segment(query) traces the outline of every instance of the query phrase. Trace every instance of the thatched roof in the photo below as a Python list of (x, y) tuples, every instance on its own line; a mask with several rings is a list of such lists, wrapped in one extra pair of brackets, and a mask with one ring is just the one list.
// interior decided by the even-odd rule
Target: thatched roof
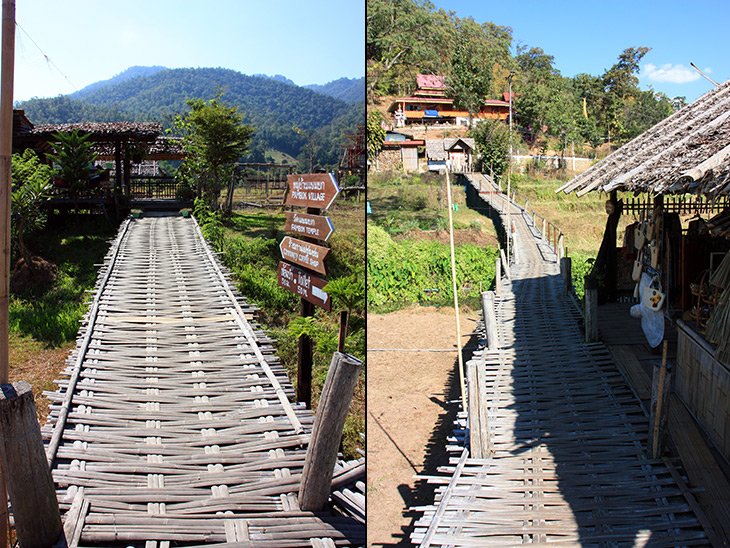
[(131, 140), (153, 141), (164, 132), (160, 123), (110, 122), (85, 122), (83, 123), (53, 124), (44, 124), (36, 126), (30, 130), (29, 135), (45, 138), (52, 138), (52, 135), (58, 132), (69, 132), (77, 130), (82, 133), (90, 133), (92, 141), (99, 141), (108, 140), (112, 141), (121, 140)]
[(730, 194), (730, 80), (712, 90), (646, 131), (558, 189), (567, 193), (575, 191), (579, 197), (591, 191), (609, 192), (614, 190), (647, 193), (655, 195), (686, 193), (706, 195), (712, 197)]

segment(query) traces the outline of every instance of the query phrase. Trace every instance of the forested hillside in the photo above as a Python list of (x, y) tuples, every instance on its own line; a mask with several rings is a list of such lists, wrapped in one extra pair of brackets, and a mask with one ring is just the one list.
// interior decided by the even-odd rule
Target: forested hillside
[(341, 78), (323, 85), (313, 84), (302, 86), (314, 91), (351, 103), (357, 102), (365, 100), (365, 77), (357, 79)]
[(594, 147), (608, 141), (620, 144), (634, 137), (670, 114), (685, 103), (684, 97), (671, 99), (662, 93), (638, 89), (639, 62), (649, 49), (638, 44), (627, 44), (624, 52), (616, 51), (617, 62), (601, 75), (579, 74), (574, 77), (563, 77), (554, 65), (554, 57), (536, 45), (519, 45), (514, 49), (512, 29), (501, 22), (478, 22), (470, 18), (459, 18), (454, 13), (436, 9), (430, 2), (418, 0), (367, 0), (367, 35), (366, 44), (368, 101), (372, 103), (380, 96), (399, 95), (413, 91), (417, 73), (444, 75), (457, 105), (472, 112), (477, 111), (485, 99), (499, 99), (508, 89), (507, 76), (513, 71), (514, 122), (528, 145), (539, 139), (551, 139), (557, 148), (573, 140), (582, 141)]
[(244, 118), (244, 123), (254, 126), (256, 133), (246, 160), (262, 162), (267, 158), (266, 151), (271, 148), (299, 159), (302, 166), (309, 168), (309, 148), (314, 152), (314, 166), (331, 169), (338, 161), (341, 144), (348, 133), (355, 133), (357, 125), (364, 124), (365, 110), (363, 102), (351, 104), (320, 93), (264, 76), (248, 76), (232, 70), (217, 68), (194, 69), (166, 69), (135, 77), (122, 79), (103, 86), (82, 90), (86, 92), (81, 100), (74, 100), (67, 96), (44, 99), (35, 98), (18, 104), (34, 124), (91, 121), (157, 121), (169, 128), (175, 115), (187, 111), (186, 98), (212, 99), (221, 88), (223, 103), (238, 107)]

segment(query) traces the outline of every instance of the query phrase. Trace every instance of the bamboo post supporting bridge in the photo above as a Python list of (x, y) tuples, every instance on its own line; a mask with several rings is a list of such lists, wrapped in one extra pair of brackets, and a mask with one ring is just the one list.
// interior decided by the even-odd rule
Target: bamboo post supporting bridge
[(587, 343), (581, 331), (582, 317), (570, 297), (564, 296), (558, 257), (530, 216), (510, 201), (508, 206), (490, 180), (480, 173), (466, 176), (473, 193), (505, 214), (509, 206), (517, 234), (510, 279), (502, 279), (501, 294), (494, 297), (498, 344), (476, 352), (470, 364), (486, 376), (486, 389), (477, 397), (486, 400), (491, 456), (474, 459), (467, 438), (469, 414), (464, 409), (458, 416), (450, 449), (450, 465), (439, 469), (443, 475), (428, 478), (436, 487), (434, 504), (417, 508), (423, 515), (416, 523), (410, 540), (418, 546), (503, 547), (520, 545), (572, 547), (627, 546), (673, 547), (714, 545), (714, 534), (683, 479), (678, 463), (663, 459), (651, 459), (647, 446), (649, 420), (605, 346), (601, 342)]
[[(69, 546), (197, 546), (211, 544), (251, 547), (347, 546), (364, 544), (364, 517), (357, 518), (346, 512), (300, 510), (298, 493), (314, 417), (302, 404), (290, 403), (294, 390), (267, 337), (251, 319), (255, 309), (232, 290), (227, 273), (202, 237), (195, 220), (172, 215), (125, 220), (100, 270), (95, 296), (57, 392), (46, 393), (52, 403), (48, 424), (42, 429)], [(331, 484), (345, 487), (365, 466), (338, 466)]]

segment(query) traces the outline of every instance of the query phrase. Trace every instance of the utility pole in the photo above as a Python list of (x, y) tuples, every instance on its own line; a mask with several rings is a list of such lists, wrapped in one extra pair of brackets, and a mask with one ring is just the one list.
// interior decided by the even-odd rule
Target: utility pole
[(506, 78), (509, 85), (509, 156), (508, 175), (507, 206), (507, 246), (506, 253), (508, 263), (510, 260), (511, 233), (511, 177), (513, 152), (512, 145), (512, 79), (516, 73), (512, 70)]
[[(7, 385), (9, 381), (9, 296), (11, 197), (11, 169), (12, 145), (15, 24), (15, 0), (2, 0), (2, 43), (0, 55), (0, 228), (2, 247), (2, 265), (0, 289), (0, 385)], [(8, 516), (5, 474), (9, 471), (0, 469), (0, 545), (5, 546), (7, 537)]]

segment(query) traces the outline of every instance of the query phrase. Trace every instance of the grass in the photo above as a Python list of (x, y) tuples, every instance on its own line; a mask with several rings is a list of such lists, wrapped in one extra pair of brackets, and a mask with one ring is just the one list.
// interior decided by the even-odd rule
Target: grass
[[(569, 251), (574, 251), (595, 256), (600, 245), (605, 227), (606, 216), (604, 203), (606, 198), (593, 193), (580, 198), (576, 197), (574, 193), (568, 194), (561, 192), (556, 194), (555, 190), (564, 184), (562, 180), (539, 176), (513, 175), (512, 180), (512, 188), (526, 196), (537, 213), (547, 219), (560, 229), (564, 235), (564, 241)], [(517, 200), (520, 204), (524, 204), (524, 199), (518, 196)]]
[[(368, 179), (368, 198), (373, 212), (368, 219), (384, 228), (391, 236), (404, 235), (419, 231), (442, 231), (448, 229), (448, 199), (444, 178), (428, 173), (408, 176), (389, 174), (378, 174)], [(496, 238), (496, 233), (491, 222), (478, 212), (468, 207), (466, 203), (466, 197), (460, 186), (452, 184), (452, 203), (456, 206), (452, 214), (455, 231), (475, 230), (484, 232), (485, 236)]]
[(108, 239), (114, 235), (117, 229), (100, 218), (81, 218), (77, 221), (70, 219), (53, 218), (43, 231), (30, 237), (28, 242), (30, 251), (57, 266), (56, 280), (46, 285), (31, 284), (21, 292), (11, 292), (9, 306), (9, 366), (11, 382), (22, 380), (29, 382), (33, 389), (39, 421), (45, 424), (49, 403), (41, 392), (54, 389), (53, 380), (57, 378), (70, 351), (74, 346), (81, 318), (88, 308), (89, 290), (94, 288), (98, 269), (97, 264), (101, 263), (108, 249)]

